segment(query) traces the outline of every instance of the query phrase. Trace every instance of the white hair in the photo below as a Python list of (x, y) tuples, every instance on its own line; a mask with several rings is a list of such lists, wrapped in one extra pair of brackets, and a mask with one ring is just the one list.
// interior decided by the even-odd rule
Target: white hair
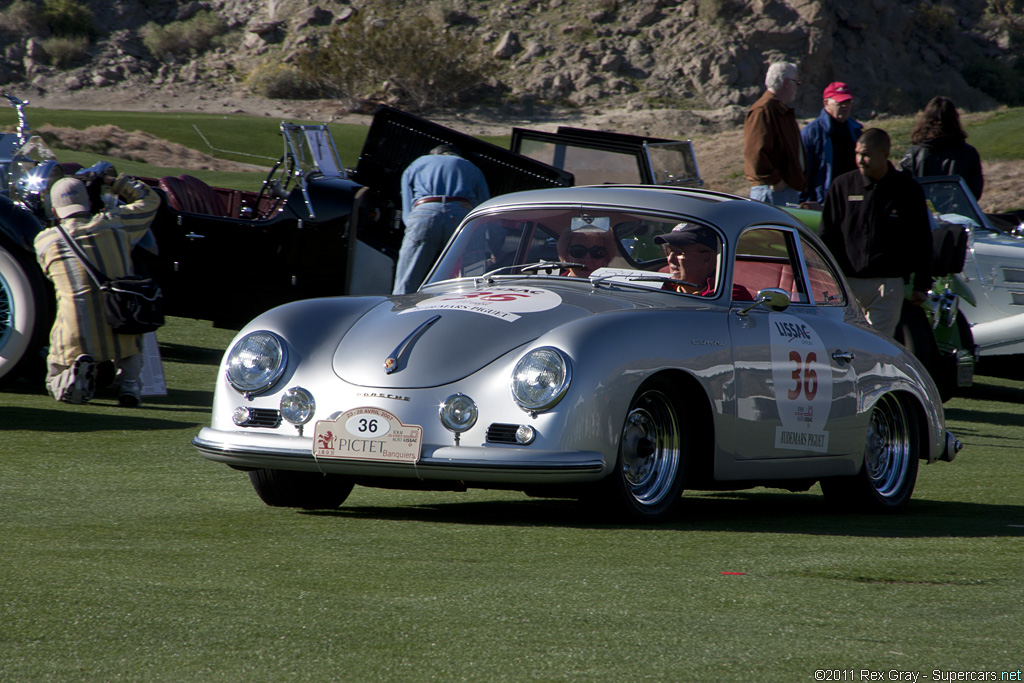
[(782, 88), (788, 78), (796, 79), (799, 70), (795, 64), (787, 62), (774, 62), (769, 67), (765, 79), (765, 86), (770, 90), (775, 92)]

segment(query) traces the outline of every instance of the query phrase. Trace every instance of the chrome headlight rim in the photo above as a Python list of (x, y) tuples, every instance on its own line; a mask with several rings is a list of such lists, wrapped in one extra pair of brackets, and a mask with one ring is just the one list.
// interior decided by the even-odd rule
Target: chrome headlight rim
[[(559, 403), (567, 392), (572, 380), (572, 365), (567, 354), (557, 347), (549, 346), (542, 346), (530, 350), (519, 359), (513, 369), (510, 381), (510, 389), (514, 400), (521, 409), (530, 413), (537, 413), (549, 410)], [(541, 355), (557, 359), (560, 366), (561, 381), (539, 399), (531, 400), (528, 396), (524, 396), (520, 384), (520, 373), (526, 365)]]
[[(288, 355), (287, 346), (279, 335), (266, 330), (256, 330), (245, 335), (236, 341), (228, 352), (225, 364), (225, 376), (230, 385), (237, 391), (247, 396), (262, 394), (274, 386), (281, 378), (288, 363)], [(271, 365), (247, 378), (245, 367), (239, 367), (239, 360), (242, 353), (246, 352), (253, 353), (253, 344), (261, 339), (273, 352)]]

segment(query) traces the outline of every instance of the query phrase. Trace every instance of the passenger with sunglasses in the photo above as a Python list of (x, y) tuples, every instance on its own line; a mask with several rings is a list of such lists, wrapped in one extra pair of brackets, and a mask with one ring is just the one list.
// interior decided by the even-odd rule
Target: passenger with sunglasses
[(594, 270), (607, 266), (616, 254), (615, 237), (607, 230), (588, 229), (589, 230), (567, 230), (559, 237), (558, 248), (559, 261), (570, 263), (579, 264), (579, 267), (572, 267), (561, 273), (566, 276), (584, 278), (589, 277)]

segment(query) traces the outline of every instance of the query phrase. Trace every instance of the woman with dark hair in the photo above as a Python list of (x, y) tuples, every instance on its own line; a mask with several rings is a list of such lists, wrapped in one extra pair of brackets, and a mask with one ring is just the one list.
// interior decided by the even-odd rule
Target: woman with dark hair
[(981, 199), (984, 181), (980, 157), (976, 149), (965, 141), (967, 136), (961, 125), (958, 111), (954, 103), (948, 97), (938, 96), (931, 99), (918, 118), (911, 132), (912, 145), (900, 163), (901, 168), (908, 171), (915, 177), (938, 175), (961, 175), (976, 199)]

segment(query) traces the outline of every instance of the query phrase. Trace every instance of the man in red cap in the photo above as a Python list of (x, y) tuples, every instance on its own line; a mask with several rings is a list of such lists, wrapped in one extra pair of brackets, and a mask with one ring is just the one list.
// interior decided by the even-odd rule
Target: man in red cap
[(833, 179), (845, 173), (856, 170), (854, 148), (864, 126), (850, 117), (853, 100), (851, 88), (845, 82), (832, 82), (823, 91), (823, 109), (817, 118), (802, 129), (801, 138), (807, 161), (808, 187), (801, 193), (800, 202), (812, 205), (823, 205), (827, 190)]

